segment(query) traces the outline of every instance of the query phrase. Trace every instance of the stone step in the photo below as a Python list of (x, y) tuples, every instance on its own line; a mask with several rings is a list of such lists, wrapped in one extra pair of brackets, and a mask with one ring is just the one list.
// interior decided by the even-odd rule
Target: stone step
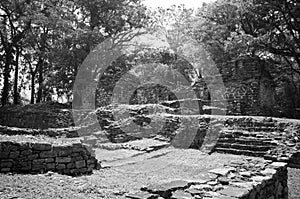
[(254, 145), (234, 143), (217, 143), (216, 147), (225, 148), (233, 149), (237, 149), (253, 151), (267, 151), (276, 147), (269, 145)]
[(262, 157), (267, 154), (265, 151), (252, 151), (248, 150), (234, 149), (230, 149), (226, 148), (216, 147), (214, 151), (214, 152), (223, 153), (239, 155), (253, 156), (258, 157)]
[(220, 136), (229, 137), (235, 137), (239, 136), (250, 137), (265, 137), (272, 136), (272, 137), (276, 135), (280, 135), (280, 133), (278, 132), (256, 132), (252, 131), (252, 132), (244, 130), (227, 130), (229, 129), (221, 131)]
[(234, 126), (236, 127), (232, 127), (228, 129), (237, 130), (246, 130), (252, 132), (258, 132), (262, 131), (265, 132), (280, 131), (284, 130), (283, 128), (277, 127), (266, 127), (268, 126), (259, 127), (243, 126), (245, 127), (238, 126)]
[(254, 145), (266, 145), (277, 146), (277, 143), (272, 140), (259, 138), (219, 138), (218, 141), (218, 143), (233, 143), (237, 144)]
[(220, 132), (222, 133), (218, 136), (221, 138), (238, 138), (242, 137), (247, 138), (254, 138), (252, 139), (261, 138), (271, 140), (273, 139), (267, 136), (268, 134), (259, 133), (255, 134), (247, 133), (226, 133)]

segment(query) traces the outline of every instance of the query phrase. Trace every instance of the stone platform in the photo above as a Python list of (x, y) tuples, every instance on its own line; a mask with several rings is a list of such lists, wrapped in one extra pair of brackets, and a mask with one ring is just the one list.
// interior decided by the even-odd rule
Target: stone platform
[[(211, 155), (204, 154), (194, 149), (176, 149), (168, 146), (168, 148), (160, 149), (149, 153), (145, 150), (115, 148), (114, 150), (106, 148), (96, 150), (96, 156), (102, 163), (104, 167), (102, 171), (105, 175), (101, 175), (102, 181), (114, 183), (116, 187), (122, 187), (126, 192), (126, 198), (138, 199), (151, 198), (172, 198), (176, 199), (183, 198), (199, 198), (207, 199), (211, 198), (218, 199), (284, 199), (288, 197), (287, 178), (287, 164), (263, 159), (263, 158), (222, 154), (215, 153)], [(97, 179), (97, 173), (95, 173), (93, 178)]]

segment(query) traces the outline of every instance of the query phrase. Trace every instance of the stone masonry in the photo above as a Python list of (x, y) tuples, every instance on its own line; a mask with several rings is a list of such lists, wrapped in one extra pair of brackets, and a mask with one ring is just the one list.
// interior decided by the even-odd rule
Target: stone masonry
[(224, 167), (211, 170), (208, 172), (211, 174), (209, 179), (189, 180), (191, 181), (179, 180), (172, 181), (157, 185), (142, 187), (140, 192), (127, 194), (127, 198), (136, 199), (154, 198), (177, 199), (225, 199), (288, 199), (287, 174), (287, 163), (274, 162), (249, 158), (243, 159), (241, 157), (241, 161), (230, 162), (229, 164)]
[(53, 145), (46, 143), (20, 142), (14, 141), (0, 141), (0, 171), (6, 173), (6, 172), (29, 173), (41, 173), (49, 171), (57, 172), (57, 173), (69, 175), (75, 175), (88, 174), (92, 173), (93, 169), (98, 168), (98, 163), (94, 156), (90, 152), (86, 147), (80, 143), (76, 143), (60, 145)]

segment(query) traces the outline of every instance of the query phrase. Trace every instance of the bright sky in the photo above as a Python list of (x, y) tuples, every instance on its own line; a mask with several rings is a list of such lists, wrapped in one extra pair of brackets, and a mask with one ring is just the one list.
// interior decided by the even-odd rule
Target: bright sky
[(167, 8), (171, 6), (172, 5), (178, 5), (183, 4), (188, 8), (196, 8), (201, 7), (203, 2), (205, 2), (207, 3), (215, 1), (216, 0), (144, 0), (144, 5), (154, 8), (159, 7)]

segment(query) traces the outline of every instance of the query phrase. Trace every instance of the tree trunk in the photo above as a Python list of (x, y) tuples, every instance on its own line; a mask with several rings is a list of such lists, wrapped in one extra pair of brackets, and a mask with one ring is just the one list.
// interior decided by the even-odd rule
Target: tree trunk
[(16, 54), (15, 70), (14, 85), (14, 104), (19, 104), (19, 97), (18, 86), (18, 82), (19, 66), (19, 56), (20, 52), (19, 49), (17, 49)]
[(2, 94), (2, 98), (1, 100), (2, 106), (6, 105), (8, 103), (9, 89), (9, 84), (10, 68), (9, 69), (10, 65), (11, 64), (6, 63), (5, 65), (4, 74), (4, 80)]
[(31, 102), (29, 103), (34, 104), (34, 100), (35, 88), (35, 73), (32, 73), (31, 76)]
[(10, 72), (10, 68), (12, 60), (11, 50), (8, 50), (6, 55), (4, 71), (4, 80), (3, 85), (2, 96), (1, 100), (2, 106), (6, 105), (8, 102), (9, 92), (10, 82), (9, 84)]
[(38, 84), (39, 86), (37, 96), (37, 101), (35, 102), (39, 103), (42, 102), (43, 92), (43, 66), (44, 62), (43, 64), (43, 59), (41, 58), (40, 57), (37, 64), (39, 77), (38, 80)]

